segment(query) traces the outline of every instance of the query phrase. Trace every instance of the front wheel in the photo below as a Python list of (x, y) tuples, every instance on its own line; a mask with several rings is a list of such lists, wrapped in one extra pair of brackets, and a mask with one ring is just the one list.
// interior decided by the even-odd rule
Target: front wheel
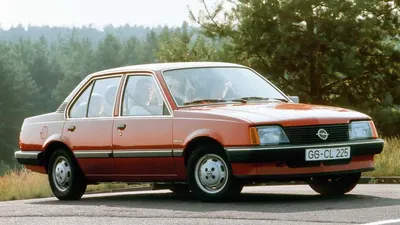
[(234, 178), (232, 174), (232, 170), (225, 154), (215, 146), (201, 146), (194, 150), (194, 151), (189, 158), (187, 169), (189, 186), (195, 196), (199, 197), (203, 201), (209, 201), (226, 199), (228, 197), (233, 197), (241, 192), (242, 187)]
[(326, 196), (339, 196), (349, 192), (355, 188), (359, 181), (361, 176), (361, 173), (353, 173), (355, 174), (350, 174), (337, 176), (333, 177), (324, 177), (316, 178), (309, 182), (310, 187), (315, 191), (320, 194)]
[(82, 173), (77, 162), (73, 157), (71, 153), (66, 150), (62, 149), (57, 149), (52, 155), (49, 161), (48, 170), (48, 177), (51, 189), (54, 195), (60, 200), (78, 200), (82, 197), (85, 192), (87, 187), (87, 183), (83, 173)]

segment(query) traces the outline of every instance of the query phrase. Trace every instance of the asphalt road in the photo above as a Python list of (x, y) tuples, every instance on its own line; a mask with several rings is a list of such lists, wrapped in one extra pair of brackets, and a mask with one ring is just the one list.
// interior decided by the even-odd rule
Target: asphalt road
[[(368, 185), (358, 185), (351, 193), (340, 198), (323, 198), (314, 193), (309, 187), (304, 185), (284, 186), (245, 187), (242, 194), (236, 201), (220, 203), (203, 203), (193, 199), (174, 196), (171, 192), (162, 190), (158, 191), (103, 194), (95, 194), (85, 195), (82, 200), (71, 202), (61, 202), (54, 198), (3, 202), (0, 203), (0, 224), (43, 225), (52, 224), (80, 224), (84, 225), (133, 224), (158, 225), (165, 224), (219, 224), (236, 224), (240, 225), (255, 224), (287, 225), (298, 224), (302, 225), (309, 224), (313, 225), (320, 224), (363, 224), (372, 223), (376, 225), (383, 224), (400, 224), (400, 185), (380, 184)], [(399, 223), (389, 223), (397, 220)]]

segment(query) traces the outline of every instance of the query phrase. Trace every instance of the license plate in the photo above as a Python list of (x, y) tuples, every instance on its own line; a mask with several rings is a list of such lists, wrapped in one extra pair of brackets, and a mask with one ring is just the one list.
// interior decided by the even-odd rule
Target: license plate
[(306, 161), (314, 161), (331, 160), (346, 159), (350, 158), (350, 147), (339, 147), (335, 148), (328, 148), (310, 149), (306, 149), (306, 153), (305, 158)]

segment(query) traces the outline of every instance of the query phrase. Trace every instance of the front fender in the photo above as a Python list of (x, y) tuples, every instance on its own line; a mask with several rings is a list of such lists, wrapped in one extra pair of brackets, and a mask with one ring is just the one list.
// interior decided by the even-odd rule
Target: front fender
[(188, 135), (184, 141), (183, 143), (184, 149), (185, 149), (190, 142), (192, 140), (198, 137), (209, 137), (215, 140), (221, 144), (223, 147), (224, 145), (224, 140), (221, 134), (211, 129), (198, 129), (200, 130), (196, 130)]

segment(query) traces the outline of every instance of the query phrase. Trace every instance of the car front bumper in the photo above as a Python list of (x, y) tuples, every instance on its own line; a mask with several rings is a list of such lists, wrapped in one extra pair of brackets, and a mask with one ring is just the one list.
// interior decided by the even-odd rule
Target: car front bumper
[[(338, 143), (307, 145), (288, 145), (261, 147), (241, 147), (225, 148), (231, 164), (234, 175), (239, 178), (248, 178), (252, 180), (287, 180), (306, 179), (311, 177), (327, 175), (336, 175), (348, 173), (363, 172), (374, 170), (374, 155), (382, 152), (384, 144), (383, 139), (370, 139), (372, 140), (355, 141)], [(305, 155), (306, 149), (315, 148), (323, 148), (344, 147), (349, 145), (351, 149), (350, 158), (344, 159), (313, 161), (305, 161)]]
[[(379, 154), (383, 151), (384, 141), (381, 139), (369, 139), (371, 140), (350, 141), (346, 142), (321, 144), (305, 145), (286, 145), (264, 146), (237, 147), (227, 148), (226, 149), (228, 157), (231, 163), (251, 163), (258, 162), (262, 163), (269, 162), (285, 162), (290, 167), (318, 166), (321, 162), (325, 165), (333, 165), (342, 164), (351, 161), (352, 157), (359, 156)], [(322, 161), (311, 161), (309, 162), (305, 161), (305, 155), (306, 149), (317, 148), (323, 148), (344, 147), (348, 145), (351, 149), (351, 155), (349, 159), (330, 160)]]

